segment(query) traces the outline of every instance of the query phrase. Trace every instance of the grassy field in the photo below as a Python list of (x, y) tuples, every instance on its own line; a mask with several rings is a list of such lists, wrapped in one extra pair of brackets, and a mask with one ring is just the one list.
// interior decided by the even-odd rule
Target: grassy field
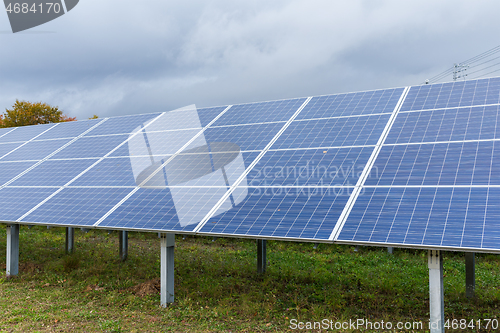
[[(22, 227), (20, 235), (20, 274), (13, 279), (0, 278), (0, 331), (39, 332), (277, 332), (290, 331), (290, 319), (305, 322), (326, 319), (341, 322), (361, 318), (373, 321), (410, 322), (419, 321), (428, 322), (428, 282), (427, 253), (423, 251), (396, 249), (392, 256), (385, 249), (363, 247), (356, 253), (354, 247), (322, 244), (315, 250), (313, 244), (268, 241), (268, 270), (263, 276), (256, 273), (256, 242), (248, 240), (194, 237), (176, 237), (175, 278), (176, 302), (167, 308), (160, 307), (158, 290), (160, 244), (157, 234), (130, 233), (128, 261), (122, 263), (118, 258), (118, 236), (104, 231), (75, 232), (76, 252), (70, 255), (64, 253), (64, 228)], [(465, 298), (465, 270), (463, 253), (446, 252), (444, 259), (445, 316), (450, 319), (473, 319), (498, 318), (500, 299), (500, 258), (495, 255), (476, 255), (476, 299)], [(5, 229), (0, 236), (0, 266), (5, 270)]]

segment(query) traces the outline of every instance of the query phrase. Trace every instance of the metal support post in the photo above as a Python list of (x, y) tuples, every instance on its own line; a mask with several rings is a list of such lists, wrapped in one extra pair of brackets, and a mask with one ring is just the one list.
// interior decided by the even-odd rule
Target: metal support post
[(7, 225), (7, 238), (6, 261), (6, 276), (13, 276), (18, 274), (19, 260), (19, 224), (14, 224), (12, 225)]
[(257, 271), (260, 275), (261, 274), (265, 273), (267, 266), (267, 248), (266, 240), (257, 239)]
[(174, 303), (174, 256), (175, 238), (175, 234), (166, 234), (162, 233), (161, 236), (161, 292), (160, 297), (162, 306), (165, 307), (170, 303)]
[(429, 283), (430, 299), (430, 329), (431, 333), (444, 333), (444, 301), (443, 278), (443, 263), (441, 251), (435, 250), (428, 250)]
[(466, 297), (470, 298), (474, 297), (475, 291), (475, 253), (471, 252), (466, 252), (465, 254), (466, 276)]
[(127, 259), (128, 255), (128, 231), (119, 231), (119, 256), (121, 261), (125, 261)]
[(70, 227), (66, 227), (66, 241), (65, 245), (66, 253), (69, 254), (73, 253), (74, 249), (74, 228)]
[(394, 248), (392, 247), (387, 247), (387, 250), (389, 254), (393, 254)]

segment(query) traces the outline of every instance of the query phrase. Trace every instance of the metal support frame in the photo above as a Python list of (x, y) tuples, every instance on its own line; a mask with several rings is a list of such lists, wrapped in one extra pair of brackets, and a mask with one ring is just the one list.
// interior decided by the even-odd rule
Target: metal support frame
[(266, 240), (258, 239), (257, 242), (257, 271), (260, 275), (261, 274), (265, 273), (267, 266), (267, 245)]
[(438, 250), (429, 250), (428, 253), (429, 282), (430, 300), (430, 333), (444, 333), (444, 300), (443, 277), (443, 267), (442, 252)]
[(389, 254), (393, 254), (394, 248), (392, 247), (387, 247), (387, 250)]
[(162, 233), (161, 236), (161, 292), (160, 296), (161, 302), (161, 306), (166, 307), (170, 303), (174, 303), (174, 258), (175, 238), (175, 234), (168, 234)]
[(14, 276), (18, 274), (19, 262), (19, 224), (13, 224), (11, 225), (7, 225), (7, 238), (6, 261), (6, 274), (9, 278), (9, 276)]
[(66, 227), (66, 233), (65, 250), (67, 254), (69, 254), (73, 253), (74, 249), (74, 228), (72, 227)]
[(125, 261), (127, 259), (128, 255), (128, 231), (119, 231), (119, 256), (121, 261)]
[(466, 252), (465, 254), (466, 276), (466, 297), (470, 298), (474, 297), (475, 293), (475, 253), (471, 252)]

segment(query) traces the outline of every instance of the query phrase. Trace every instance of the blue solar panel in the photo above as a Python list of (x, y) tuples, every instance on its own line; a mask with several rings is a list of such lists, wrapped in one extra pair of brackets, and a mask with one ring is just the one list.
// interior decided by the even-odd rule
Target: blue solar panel
[(372, 176), (364, 184), (368, 186), (379, 185), (385, 186), (395, 185), (500, 185), (500, 171), (497, 167), (500, 163), (500, 145), (498, 141), (470, 142), (406, 145), (386, 146), (382, 148), (372, 169)]
[(242, 151), (255, 150), (262, 150), (266, 146), (285, 124), (283, 121), (278, 123), (274, 123), (250, 125), (208, 128), (204, 133), (205, 138), (207, 142), (230, 142), (239, 146)]
[(12, 161), (35, 160), (40, 160), (46, 157), (69, 142), (72, 139), (54, 139), (56, 140), (36, 141), (32, 141), (27, 143), (21, 147), (9, 154), (5, 156), (0, 160), (4, 161)]
[(129, 135), (114, 135), (110, 136), (84, 137), (79, 139), (63, 149), (50, 158), (53, 159), (83, 158), (97, 158), (102, 157), (110, 152), (119, 145), (128, 139)]
[(103, 119), (91, 119), (93, 120), (75, 121), (69, 122), (56, 126), (52, 128), (48, 131), (36, 138), (36, 140), (43, 140), (65, 138), (70, 138), (77, 137), (97, 124), (103, 121)]
[[(259, 187), (257, 188), (248, 188), (248, 194), (243, 201), (233, 208), (211, 218), (199, 232), (204, 233), (258, 237), (291, 238), (317, 240), (323, 240), (328, 239), (343, 208), (349, 197), (351, 188), (291, 188), (281, 187), (275, 188)], [(229, 204), (229, 200), (224, 204)]]
[(33, 162), (4, 162), (0, 163), (0, 185), (4, 185), (4, 184), (20, 174), (24, 171), (29, 168), (36, 163), (32, 161)]
[(459, 248), (463, 247), (481, 249), (498, 249), (498, 243), (500, 239), (500, 233), (497, 227), (500, 210), (497, 202), (500, 188), (435, 188), (366, 188), (363, 194), (358, 199), (338, 238), (339, 241), (347, 241), (425, 246), (438, 246)]
[[(52, 188), (22, 188), (8, 187), (0, 190), (0, 204), (2, 208), (1, 215), (2, 221), (15, 221), (24, 214), (56, 190)], [(44, 222), (43, 220), (36, 222)], [(63, 206), (61, 209), (65, 209)]]
[[(129, 188), (65, 188), (39, 207), (30, 214), (22, 219), (22, 222), (68, 225), (91, 226), (95, 223), (108, 211), (132, 190)], [(51, 192), (55, 192), (53, 188)]]
[(222, 112), (228, 107), (226, 106), (221, 106), (223, 107), (203, 108), (197, 110), (197, 111), (200, 122), (202, 127), (206, 126)]
[(6, 143), (0, 144), (0, 160), (2, 160), (2, 157), (6, 155), (7, 154), (11, 155), (10, 154), (13, 150), (17, 148), (23, 144), (22, 142), (19, 142), (15, 143)]
[(25, 126), (16, 128), (12, 131), (5, 135), (0, 138), (0, 143), (15, 142), (25, 142), (35, 138), (40, 135), (44, 132), (50, 130), (51, 128), (59, 126), (61, 124), (43, 124), (45, 125)]
[(316, 120), (300, 121), (294, 121), (271, 148), (276, 149), (315, 148), (326, 147), (333, 147), (363, 145), (375, 145), (378, 141), (390, 117), (389, 113), (384, 115), (338, 118)]
[(362, 92), (346, 94), (319, 96), (312, 99), (298, 116), (297, 119), (309, 119), (318, 118), (337, 117), (357, 115), (363, 115), (381, 113), (391, 113), (394, 109), (403, 91), (403, 87), (396, 89), (392, 89)]
[(87, 136), (104, 135), (119, 134), (123, 134), (130, 133), (140, 124), (152, 120), (160, 115), (160, 113), (152, 113), (150, 114), (144, 114), (138, 115), (117, 117), (108, 119), (103, 123), (99, 126), (87, 134)]
[[(80, 177), (70, 184), (73, 186), (133, 186), (137, 186), (131, 165), (131, 160), (140, 160), (142, 161), (146, 159), (138, 157), (138, 158), (127, 157), (125, 158), (108, 158), (104, 159)], [(95, 163), (95, 159), (90, 159), (88, 160), (75, 160), (78, 161), (90, 161), (90, 163)], [(151, 163), (148, 157), (146, 158), (150, 165)]]
[[(409, 91), (402, 88), (313, 97), (305, 104), (305, 98), (199, 109), (189, 107), (168, 112), (8, 129), (0, 129), (0, 185), (0, 205), (7, 207), (0, 214), (0, 221), (16, 221), (22, 217), (22, 223), (177, 232), (249, 237), (426, 247), (464, 248), (498, 251), (500, 207), (497, 202), (500, 189), (500, 148), (496, 141), (500, 114), (500, 78), (413, 87)], [(36, 167), (15, 179), (37, 162)], [(400, 111), (398, 102), (404, 97)]]
[(495, 139), (500, 137), (500, 105), (493, 105), (491, 106), (427, 111), (417, 112), (399, 113), (390, 133), (385, 142), (387, 144), (396, 143), (432, 142), (441, 141), (453, 141)]
[[(95, 159), (85, 159), (81, 160), (49, 160), (45, 161), (22, 176), (11, 184), (13, 186), (62, 186), (74, 178), (95, 162)], [(5, 170), (3, 166), (1, 170)], [(16, 164), (20, 164), (17, 161)]]
[(182, 188), (160, 189), (156, 190), (140, 189), (131, 196), (130, 198), (99, 225), (101, 227), (155, 230), (192, 231), (226, 191), (226, 188), (190, 188), (184, 187)]
[(459, 81), (442, 84), (427, 85), (412, 87), (400, 111), (446, 108), (450, 108), (462, 106), (497, 104), (500, 102), (500, 78), (465, 81)]
[(248, 185), (254, 186), (354, 186), (373, 151), (373, 147), (356, 147), (354, 148), (330, 149), (325, 150), (321, 149), (299, 150), (271, 151), (267, 152), (257, 165), (256, 164), (247, 177)]
[(297, 99), (286, 100), (236, 105), (232, 106), (225, 114), (214, 123), (215, 126), (245, 124), (284, 121), (288, 121), (304, 102), (305, 102), (306, 98), (301, 98)]
[(1, 138), (14, 130), (16, 130), (16, 128), (0, 128), (0, 138)]

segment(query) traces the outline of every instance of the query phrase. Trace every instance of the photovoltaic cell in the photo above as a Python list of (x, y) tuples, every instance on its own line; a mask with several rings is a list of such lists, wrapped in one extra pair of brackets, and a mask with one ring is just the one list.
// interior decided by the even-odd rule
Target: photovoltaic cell
[(228, 107), (226, 106), (220, 106), (222, 107), (202, 108), (197, 110), (198, 115), (201, 125), (201, 126), (205, 127), (222, 112)]
[(205, 138), (208, 143), (215, 142), (230, 142), (239, 146), (242, 151), (255, 150), (263, 150), (284, 125), (284, 121), (278, 123), (274, 123), (250, 125), (235, 126), (208, 128), (204, 133)]
[(392, 89), (343, 94), (314, 97), (297, 117), (297, 119), (308, 119), (359, 115), (363, 115), (379, 113), (391, 113), (394, 109), (403, 91), (403, 87), (396, 89)]
[[(131, 159), (147, 163), (151, 164), (149, 157), (139, 157), (133, 158), (126, 157), (128, 158), (108, 158), (104, 159), (72, 183), (71, 186), (123, 186), (132, 187), (138, 185), (136, 184), (131, 164)], [(98, 160), (89, 159), (90, 163), (94, 163)]]
[(91, 128), (97, 124), (103, 121), (103, 119), (91, 119), (93, 120), (73, 121), (64, 123), (64, 125), (60, 124), (36, 138), (36, 140), (61, 139), (59, 138), (73, 138), (78, 136)]
[(480, 142), (466, 142), (386, 146), (382, 148), (372, 169), (372, 177), (365, 182), (366, 186), (383, 185), (467, 185), (500, 185), (500, 171), (497, 167), (500, 163), (500, 143), (496, 141), (484, 141)]
[(10, 132), (16, 129), (17, 128), (0, 128), (0, 138), (4, 136)]
[(491, 106), (427, 111), (419, 112), (399, 113), (385, 142), (386, 144), (446, 141), (479, 140), (496, 139), (500, 137), (500, 105), (493, 105)]
[(56, 139), (58, 140), (36, 141), (32, 141), (27, 143), (11, 153), (2, 157), (0, 161), (12, 161), (35, 160), (40, 160), (46, 157), (69, 142), (72, 139)]
[(45, 125), (26, 126), (18, 127), (14, 130), (4, 136), (0, 137), (0, 143), (17, 142), (25, 142), (30, 140), (38, 136), (44, 132), (60, 125), (61, 124), (43, 124)]
[(112, 118), (107, 119), (106, 121), (96, 128), (89, 132), (86, 136), (106, 135), (117, 134), (127, 134), (132, 132), (136, 127), (142, 123), (152, 120), (162, 113), (151, 113), (149, 114), (145, 114), (129, 116), (124, 116)]
[(98, 158), (106, 155), (123, 142), (128, 139), (129, 135), (114, 135), (110, 136), (84, 137), (79, 139), (63, 149), (50, 158), (52, 159), (84, 158)]
[[(129, 188), (65, 188), (50, 199), (22, 220), (24, 222), (40, 222), (48, 224), (70, 225), (81, 226), (91, 226), (95, 223), (116, 204), (128, 194), (132, 190)], [(51, 192), (55, 192), (53, 188)]]
[(321, 149), (299, 150), (271, 151), (267, 152), (261, 160), (251, 171), (247, 176), (248, 184), (254, 186), (354, 186), (358, 180), (359, 176), (373, 151), (373, 147), (356, 147), (354, 148), (330, 149), (325, 150)]
[(500, 188), (366, 188), (363, 195), (359, 197), (348, 219), (339, 236), (338, 240), (343, 241), (347, 240), (359, 242), (386, 243), (425, 246), (437, 246), (457, 248), (498, 249), (500, 234), (497, 225), (499, 209), (496, 199), (500, 192)]
[(315, 120), (299, 121), (294, 121), (280, 137), (271, 148), (276, 149), (315, 148), (324, 147), (333, 147), (363, 145), (375, 145), (378, 141), (390, 117), (390, 114), (379, 115)]
[(33, 162), (4, 162), (0, 163), (0, 186), (11, 180), (36, 163), (32, 161)]
[(243, 201), (232, 209), (211, 218), (199, 232), (204, 233), (221, 234), (256, 237), (263, 236), (278, 238), (323, 239), (328, 239), (338, 219), (349, 196), (351, 189), (347, 188), (334, 188), (320, 189), (312, 187), (294, 188), (281, 187), (277, 188), (268, 188), (248, 188), (249, 193)]
[[(22, 176), (11, 184), (13, 186), (63, 186), (95, 162), (95, 159), (86, 159), (84, 160), (49, 160), (45, 161)], [(21, 163), (15, 162), (16, 165)]]
[(234, 105), (220, 118), (213, 124), (215, 126), (245, 124), (284, 121), (288, 121), (304, 102), (305, 102), (306, 98), (300, 98), (298, 99), (284, 100), (268, 102)]
[(128, 200), (98, 226), (103, 227), (118, 227), (136, 229), (182, 231), (192, 231), (209, 211), (228, 190), (225, 188), (192, 188), (184, 187), (182, 188), (175, 188), (155, 190), (140, 189)]
[(465, 106), (497, 104), (500, 102), (500, 78), (465, 81), (457, 81), (448, 83), (440, 84), (427, 85), (411, 87), (410, 91), (400, 111), (446, 108)]
[(22, 145), (24, 143), (18, 142), (16, 143), (8, 143), (0, 144), (0, 161), (2, 160), (2, 156), (3, 157), (7, 154), (9, 154), (15, 149)]
[[(3, 221), (15, 221), (41, 201), (56, 190), (52, 188), (11, 188), (7, 187), (7, 188), (0, 189), (0, 204), (2, 208), (1, 217)], [(43, 220), (36, 222), (44, 222)]]

